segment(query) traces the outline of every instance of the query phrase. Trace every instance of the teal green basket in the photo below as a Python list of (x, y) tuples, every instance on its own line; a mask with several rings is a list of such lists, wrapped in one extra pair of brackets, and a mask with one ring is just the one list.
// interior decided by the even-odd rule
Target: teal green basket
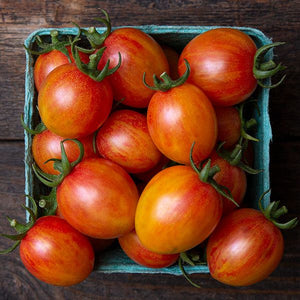
[[(258, 98), (259, 113), (254, 113), (258, 123), (257, 137), (261, 142), (254, 144), (255, 162), (254, 168), (263, 170), (259, 175), (252, 175), (249, 181), (247, 195), (251, 202), (252, 207), (257, 208), (259, 196), (265, 191), (269, 189), (270, 184), (269, 173), (269, 146), (272, 135), (268, 111), (269, 93), (269, 89), (259, 89)], [(182, 274), (177, 265), (172, 266), (167, 268), (157, 269), (146, 268), (135, 263), (125, 255), (119, 247), (103, 253), (96, 260), (95, 270), (104, 273), (161, 273), (179, 275)], [(179, 51), (193, 38), (199, 34), (208, 30), (220, 27), (212, 26), (170, 26), (144, 25), (135, 27), (151, 35), (160, 43), (168, 45)], [(33, 70), (34, 58), (26, 52), (25, 102), (24, 109), (24, 117), (25, 123), (30, 125), (32, 129), (37, 123), (39, 119), (37, 109), (37, 94), (34, 87)], [(40, 194), (43, 188), (34, 176), (31, 166), (33, 161), (31, 152), (32, 136), (25, 131), (25, 194), (36, 195)], [(54, 29), (64, 35), (76, 35), (78, 31), (77, 28), (48, 28), (44, 29), (40, 29), (30, 34), (25, 41), (25, 47), (31, 48), (37, 36), (50, 36), (50, 31)], [(232, 27), (242, 31), (251, 36), (258, 47), (271, 43), (270, 39), (257, 29), (241, 27)], [(208, 273), (208, 267), (201, 265), (196, 267), (186, 266), (186, 271), (190, 273)], [(264, 204), (270, 203), (270, 193), (264, 199)], [(273, 55), (272, 51), (269, 51), (267, 59), (271, 59)], [(97, 28), (98, 32), (103, 32), (106, 28)]]

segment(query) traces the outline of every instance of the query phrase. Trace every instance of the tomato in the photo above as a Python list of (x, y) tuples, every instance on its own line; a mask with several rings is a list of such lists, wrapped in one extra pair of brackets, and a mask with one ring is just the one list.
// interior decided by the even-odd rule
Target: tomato
[(215, 112), (211, 103), (204, 93), (200, 89), (193, 85), (185, 82), (184, 84), (164, 92), (159, 91), (154, 94), (149, 104), (147, 115), (147, 120), (149, 132), (154, 143), (161, 152), (170, 159), (179, 163), (185, 164), (189, 164), (189, 153), (193, 142), (195, 142), (195, 148), (193, 154), (193, 158), (196, 164), (208, 157), (215, 145), (217, 137), (217, 122)]
[(57, 188), (57, 202), (60, 211), (66, 221), (82, 233), (91, 237), (103, 239), (110, 239), (118, 237), (131, 231), (134, 227), (134, 220), (136, 207), (138, 199), (138, 192), (135, 184), (126, 171), (118, 165), (108, 160), (100, 158), (91, 158), (83, 160), (77, 165), (73, 169), (70, 174), (66, 176), (62, 182)]
[(64, 220), (56, 216), (46, 216), (38, 219), (34, 225), (27, 233), (20, 243), (20, 257), (27, 270), (33, 275), (44, 282), (55, 285), (66, 286), (76, 284), (82, 281), (90, 274), (93, 269), (94, 263), (94, 252), (89, 240), (72, 227)]
[(178, 69), (180, 75), (185, 72), (184, 58), (190, 63), (191, 71), (188, 81), (200, 87), (214, 104), (220, 106), (231, 106), (241, 102), (246, 99), (252, 94), (256, 87), (258, 81), (254, 78), (253, 71), (254, 57), (257, 49), (255, 44), (251, 38), (246, 34), (236, 29), (226, 28), (217, 28), (203, 33), (197, 36), (186, 45), (179, 58)]
[(168, 61), (170, 70), (170, 74), (169, 74), (172, 79), (175, 79), (179, 78), (178, 69), (179, 54), (171, 47), (170, 47), (166, 45), (161, 45), (162, 48), (165, 54)]
[(250, 208), (242, 208), (234, 211), (223, 218), (216, 229), (210, 237), (208, 241), (207, 250), (207, 261), (210, 272), (213, 278), (223, 283), (235, 286), (245, 286), (253, 284), (266, 278), (278, 265), (283, 255), (284, 244), (282, 235), (279, 229), (260, 212)]
[[(55, 170), (53, 166), (54, 162), (51, 161), (45, 164), (48, 159), (55, 158), (61, 159), (61, 148), (60, 143), (64, 138), (60, 137), (48, 130), (44, 130), (42, 133), (37, 134), (33, 137), (32, 146), (32, 154), (35, 161), (40, 168), (45, 172), (49, 174), (59, 174), (58, 170)], [(75, 161), (78, 157), (80, 152), (78, 146), (74, 142), (70, 141), (65, 141), (64, 145), (67, 156), (70, 162)], [(81, 138), (80, 140), (83, 144), (84, 148), (84, 158), (96, 156), (93, 149), (93, 135), (89, 135), (89, 136)]]
[[(217, 183), (228, 188), (232, 195), (234, 200), (240, 205), (245, 195), (247, 187), (247, 178), (245, 173), (240, 167), (231, 165), (227, 160), (221, 157), (215, 152), (213, 152), (210, 157), (212, 166), (217, 165), (219, 166), (220, 170), (219, 172), (215, 174), (213, 178), (214, 178)], [(222, 196), (223, 204), (223, 215), (227, 214), (233, 210), (237, 208), (237, 207), (233, 202)]]
[(109, 78), (111, 84), (113, 88), (115, 99), (119, 101), (124, 98), (123, 103), (129, 106), (136, 107), (145, 107), (149, 104), (150, 99), (154, 92), (145, 87), (143, 83), (143, 73), (146, 72), (146, 78), (148, 82), (153, 82), (152, 75), (155, 74), (159, 75), (165, 71), (169, 73), (169, 68), (167, 60), (163, 51), (160, 46), (152, 37), (138, 29), (132, 28), (121, 28), (113, 31), (104, 41), (105, 50), (102, 58), (100, 61), (99, 66), (101, 70), (109, 58), (111, 67), (117, 65), (119, 58), (118, 53), (120, 52), (122, 58), (121, 67), (113, 74)]
[(238, 110), (234, 107), (214, 107), (215, 109), (217, 119), (218, 127), (218, 140), (226, 143), (222, 146), (225, 148), (229, 148), (235, 145), (238, 141), (241, 135), (241, 121)]
[(119, 243), (121, 247), (128, 257), (137, 263), (143, 266), (151, 268), (162, 268), (167, 267), (173, 264), (178, 260), (179, 254), (160, 254), (150, 251), (143, 246), (140, 241), (135, 231), (133, 231), (119, 238)]
[(163, 254), (174, 254), (183, 252), (194, 247), (207, 238), (217, 225), (222, 215), (222, 201), (220, 196), (216, 190), (210, 185), (201, 181), (197, 173), (189, 166), (178, 166), (180, 165), (167, 168), (155, 175), (145, 188), (140, 197), (136, 211), (135, 224), (136, 232), (141, 242), (148, 250)]
[(41, 88), (38, 97), (38, 107), (41, 118), (46, 127), (51, 131), (60, 136), (68, 138), (78, 138), (89, 135), (98, 129), (104, 122), (111, 111), (113, 98), (112, 90), (107, 78), (99, 82), (95, 81), (78, 69), (75, 64), (65, 64), (56, 68), (49, 74)]
[(96, 144), (99, 152), (102, 156), (115, 162), (121, 166), (127, 171), (131, 173), (136, 173), (148, 171), (158, 164), (162, 156), (154, 144), (149, 134), (146, 116), (135, 111), (129, 110), (118, 110), (111, 114), (111, 115), (97, 133)]
[[(50, 51), (50, 52), (39, 55), (35, 63), (34, 68), (34, 80), (37, 91), (39, 92), (40, 88), (41, 88), (42, 84), (50, 72), (60, 65), (67, 64), (69, 63), (68, 57), (60, 51), (54, 49), (54, 50)], [(79, 52), (80, 57), (81, 59), (84, 63), (88, 63), (89, 61), (89, 57), (86, 53)], [(71, 62), (74, 62), (74, 59), (71, 53), (71, 51), (70, 46), (66, 46), (67, 49), (70, 56)]]

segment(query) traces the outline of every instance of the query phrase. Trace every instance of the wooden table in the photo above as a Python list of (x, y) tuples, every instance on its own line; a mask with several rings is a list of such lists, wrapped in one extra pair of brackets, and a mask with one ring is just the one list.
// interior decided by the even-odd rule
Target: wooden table
[[(33, 1), (27, 0), (17, 1), (1, 0), (0, 5), (1, 12), (0, 25), (0, 163), (0, 232), (10, 231), (5, 216), (9, 215), (24, 220), (24, 212), (20, 205), (24, 202), (24, 155), (23, 130), (19, 121), (24, 106), (24, 85), (25, 53), (22, 45), (25, 38), (33, 31), (42, 27), (71, 27), (70, 21), (74, 20), (82, 26), (90, 26), (93, 19), (99, 16), (99, 7), (109, 11), (114, 26), (123, 25), (139, 25), (143, 24), (248, 26), (258, 28), (275, 41), (286, 41), (287, 43), (276, 50), (277, 57), (288, 67), (286, 80), (278, 89), (271, 91), (270, 113), (273, 130), (273, 141), (271, 145), (271, 183), (273, 200), (282, 200), (289, 208), (289, 217), (299, 216), (300, 210), (299, 200), (300, 188), (299, 182), (300, 176), (300, 138), (299, 115), (300, 108), (299, 95), (300, 58), (299, 51), (299, 1), (262, 0), (240, 1), (193, 0), (157, 1), (97, 1), (93, 0)], [(300, 261), (299, 252), (300, 248), (299, 239), (300, 225), (297, 229), (284, 233), (285, 243), (285, 254), (277, 270), (268, 278), (262, 282), (246, 288), (234, 288), (220, 284), (214, 280), (207, 274), (199, 274), (192, 277), (204, 287), (199, 290), (190, 286), (183, 278), (169, 275), (107, 274), (94, 273), (81, 284), (66, 288), (49, 286), (32, 277), (25, 269), (20, 260), (18, 252), (0, 258), (0, 299), (160, 299), (256, 299), (261, 296), (265, 299), (300, 299), (299, 277)], [(10, 243), (1, 237), (0, 248), (6, 248)]]

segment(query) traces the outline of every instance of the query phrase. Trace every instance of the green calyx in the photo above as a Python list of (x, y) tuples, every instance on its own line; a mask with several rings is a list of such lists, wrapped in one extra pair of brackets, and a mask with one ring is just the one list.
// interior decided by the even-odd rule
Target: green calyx
[(203, 255), (194, 249), (190, 250), (189, 251), (180, 253), (180, 255), (178, 261), (178, 265), (183, 275), (188, 282), (193, 286), (197, 288), (201, 288), (201, 286), (192, 281), (192, 280), (189, 275), (185, 270), (184, 268), (184, 264), (186, 264), (195, 267), (193, 266), (200, 265), (206, 265), (206, 260), (203, 256), (205, 255)]
[[(95, 20), (100, 22), (104, 24), (106, 27), (106, 29), (102, 34), (98, 33), (95, 27), (91, 27), (86, 30), (87, 29), (80, 28), (80, 26), (74, 22), (73, 23), (79, 30), (79, 31), (85, 35), (89, 42), (91, 46), (91, 49), (88, 49), (89, 53), (93, 52), (97, 49), (101, 48), (102, 45), (105, 40), (109, 35), (111, 32), (111, 25), (110, 18), (107, 12), (103, 9), (101, 9), (102, 13), (104, 14), (105, 18), (96, 18)], [(83, 48), (83, 52), (87, 53), (85, 48), (84, 50)]]
[(33, 208), (31, 208), (24, 206), (25, 210), (29, 212), (30, 218), (28, 223), (24, 224), (19, 223), (16, 219), (12, 219), (8, 217), (7, 218), (8, 222), (9, 222), (11, 227), (12, 227), (16, 230), (17, 234), (12, 235), (4, 234), (0, 234), (0, 236), (2, 236), (12, 240), (16, 242), (9, 248), (5, 250), (0, 251), (0, 254), (7, 254), (13, 251), (20, 244), (21, 240), (25, 237), (27, 232), (32, 228), (37, 218), (37, 206), (35, 201), (31, 196), (27, 195), (26, 195), (29, 199), (31, 203), (32, 207)]
[(259, 108), (258, 108), (256, 100), (250, 100), (239, 104), (236, 108), (238, 111), (241, 123), (240, 137), (238, 142), (232, 151), (225, 150), (223, 147), (224, 143), (222, 143), (218, 146), (217, 151), (218, 155), (230, 163), (231, 165), (239, 167), (249, 174), (258, 174), (263, 171), (252, 168), (243, 161), (243, 152), (247, 149), (249, 141), (258, 142), (260, 140), (250, 134), (249, 135), (249, 131), (257, 126), (257, 122), (255, 118), (251, 118), (247, 120), (244, 117), (244, 108), (245, 104), (254, 103), (259, 115), (260, 113)]
[(190, 66), (187, 60), (185, 58), (184, 62), (186, 66), (186, 70), (184, 74), (179, 78), (176, 80), (172, 80), (169, 75), (165, 72), (164, 72), (160, 75), (160, 79), (154, 74), (153, 73), (153, 78), (154, 86), (151, 86), (147, 84), (145, 79), (146, 75), (144, 71), (143, 78), (143, 82), (145, 86), (152, 90), (165, 92), (171, 89), (181, 85), (186, 81), (190, 73)]
[(54, 215), (56, 214), (57, 206), (56, 191), (57, 191), (56, 187), (53, 187), (48, 195), (41, 195), (38, 203), (39, 207), (43, 210), (43, 215), (49, 216), (47, 215)]
[(75, 45), (78, 40), (76, 37), (71, 44), (71, 49), (77, 68), (83, 73), (87, 75), (94, 80), (99, 82), (101, 81), (106, 77), (114, 73), (121, 65), (121, 55), (119, 51), (118, 55), (119, 53), (119, 60), (117, 65), (113, 68), (109, 69), (110, 60), (108, 59), (105, 65), (101, 71), (97, 68), (100, 60), (106, 48), (104, 47), (100, 49), (95, 53), (91, 54), (89, 57), (89, 63), (86, 64), (82, 62), (79, 55), (79, 51), (80, 49)]
[(255, 142), (259, 142), (259, 139), (256, 138), (249, 134), (249, 131), (255, 127), (257, 126), (257, 122), (255, 118), (251, 118), (247, 120), (245, 120), (244, 115), (244, 108), (245, 104), (254, 103), (258, 113), (260, 116), (260, 111), (258, 106), (257, 104), (257, 100), (252, 99), (246, 102), (243, 102), (237, 106), (237, 108), (241, 122), (241, 132), (240, 143), (242, 139), (246, 140), (250, 140)]
[(243, 153), (246, 148), (247, 148), (248, 144), (248, 140), (243, 140), (242, 144), (239, 143), (235, 145), (235, 147), (232, 151), (228, 151), (223, 148), (222, 147), (223, 144), (219, 145), (219, 146), (217, 150), (218, 155), (224, 159), (230, 164), (233, 166), (236, 166), (240, 168), (246, 172), (246, 173), (254, 175), (257, 174), (261, 173), (263, 170), (254, 169), (241, 160), (243, 159)]
[(42, 122), (38, 124), (35, 128), (36, 129), (30, 129), (25, 123), (23, 119), (23, 115), (22, 114), (20, 120), (22, 125), (24, 129), (25, 130), (29, 133), (33, 135), (39, 134), (43, 132), (43, 131), (47, 129), (45, 125)]
[(220, 169), (218, 165), (213, 165), (215, 166), (211, 167), (211, 158), (206, 161), (202, 162), (200, 168), (197, 167), (194, 162), (192, 156), (193, 150), (195, 143), (194, 141), (193, 143), (190, 152), (190, 160), (191, 166), (196, 173), (198, 174), (199, 178), (202, 182), (210, 184), (219, 194), (231, 201), (239, 208), (239, 204), (234, 200), (232, 195), (229, 189), (226, 187), (219, 184), (213, 179), (214, 175), (220, 171)]
[[(32, 165), (33, 170), (38, 179), (47, 186), (51, 187), (53, 188), (58, 186), (71, 171), (82, 159), (84, 154), (84, 150), (83, 146), (81, 142), (75, 139), (66, 139), (60, 142), (61, 148), (61, 159), (49, 159), (49, 160), (44, 163), (46, 163), (50, 161), (54, 161), (54, 169), (55, 169), (61, 173), (57, 175), (48, 174), (44, 172), (34, 163)], [(79, 157), (75, 161), (70, 163), (67, 157), (63, 143), (69, 140), (72, 141), (76, 143), (80, 150), (80, 152)]]
[(70, 45), (70, 37), (66, 40), (59, 40), (59, 34), (57, 30), (53, 30), (50, 32), (51, 38), (51, 43), (44, 43), (40, 37), (38, 35), (36, 38), (36, 42), (39, 47), (42, 50), (38, 51), (35, 51), (31, 49), (27, 48), (24, 44), (24, 47), (30, 54), (39, 55), (47, 53), (53, 50), (57, 50), (61, 52), (65, 55), (66, 55), (70, 63), (71, 63), (71, 61), (68, 50), (67, 50), (66, 46)]
[(262, 62), (264, 56), (268, 50), (277, 46), (285, 44), (285, 42), (278, 42), (263, 46), (257, 50), (257, 51), (254, 57), (253, 72), (254, 77), (256, 78), (259, 85), (264, 88), (274, 88), (281, 84), (285, 78), (287, 76), (285, 75), (275, 84), (271, 85), (267, 85), (263, 84), (262, 80), (269, 78), (278, 73), (278, 72), (286, 69), (286, 67), (281, 64), (282, 63), (277, 64), (272, 60), (266, 62)]
[(279, 223), (277, 220), (279, 217), (287, 213), (288, 211), (285, 205), (279, 208), (280, 201), (276, 201), (270, 202), (270, 204), (265, 208), (263, 208), (262, 201), (265, 195), (270, 192), (270, 189), (269, 189), (261, 195), (258, 202), (259, 208), (266, 218), (272, 222), (275, 226), (281, 229), (293, 229), (298, 223), (298, 221), (297, 217), (296, 217), (289, 221), (285, 223)]

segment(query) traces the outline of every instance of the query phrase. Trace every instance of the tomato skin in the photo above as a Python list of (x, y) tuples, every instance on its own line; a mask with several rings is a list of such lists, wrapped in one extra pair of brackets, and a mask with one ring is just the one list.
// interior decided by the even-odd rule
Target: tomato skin
[(99, 68), (102, 69), (107, 60), (110, 59), (110, 66), (113, 67), (117, 64), (119, 59), (118, 52), (120, 52), (122, 59), (120, 68), (113, 74), (109, 78), (111, 84), (113, 88), (115, 99), (118, 100), (125, 99), (122, 103), (132, 107), (142, 108), (147, 106), (154, 92), (148, 88), (143, 84), (143, 73), (146, 72), (146, 80), (149, 84), (153, 84), (153, 74), (159, 75), (165, 71), (169, 73), (169, 68), (167, 60), (163, 51), (160, 46), (152, 37), (138, 29), (132, 28), (121, 28), (113, 31), (106, 39), (103, 46), (107, 47), (99, 64)]
[(41, 118), (46, 127), (51, 131), (60, 136), (68, 138), (78, 138), (92, 134), (95, 131), (102, 125), (107, 118), (112, 108), (113, 96), (111, 87), (106, 78), (100, 82), (96, 82), (88, 76), (79, 71), (75, 64), (66, 64), (56, 68), (49, 74), (41, 88), (38, 97), (38, 107)]
[(140, 241), (134, 229), (133, 231), (119, 238), (118, 240), (121, 247), (128, 257), (137, 263), (143, 266), (151, 268), (162, 268), (167, 267), (174, 264), (177, 260), (180, 254), (160, 254), (150, 251), (143, 246)]
[(222, 146), (225, 148), (230, 148), (235, 145), (238, 141), (241, 135), (241, 120), (239, 114), (239, 113), (235, 107), (214, 107), (217, 119), (218, 127), (218, 141), (224, 142), (226, 143)]
[(200, 87), (214, 104), (218, 106), (231, 106), (241, 102), (249, 97), (256, 88), (257, 82), (253, 75), (253, 60), (257, 49), (255, 44), (251, 38), (246, 34), (238, 30), (229, 28), (218, 28), (202, 33), (189, 42), (183, 50), (179, 58), (178, 71), (181, 76), (185, 71), (184, 58), (188, 61), (191, 68), (191, 72), (188, 81)]
[(20, 243), (20, 257), (27, 270), (33, 275), (39, 279), (49, 284), (64, 286), (76, 284), (82, 281), (92, 272), (94, 265), (94, 252), (89, 240), (72, 227), (64, 220), (56, 216), (46, 216), (38, 219), (34, 225), (27, 233)]
[(209, 239), (207, 247), (207, 260), (210, 272), (213, 278), (223, 283), (234, 286), (247, 286), (263, 280), (276, 269), (283, 255), (284, 243), (282, 235), (280, 231), (275, 225), (265, 218), (263, 214), (255, 209), (247, 208), (243, 208), (234, 211), (222, 219), (218, 226)]
[[(211, 166), (218, 165), (221, 170), (215, 174), (214, 179), (217, 183), (226, 187), (230, 190), (234, 200), (239, 204), (241, 204), (244, 198), (246, 192), (247, 186), (247, 178), (245, 173), (242, 169), (237, 166), (233, 166), (227, 161), (221, 157), (214, 151), (211, 155)], [(238, 208), (233, 202), (222, 196), (223, 204), (223, 216), (235, 209)]]
[(136, 211), (135, 224), (136, 232), (142, 244), (149, 250), (157, 253), (166, 254), (174, 254), (183, 252), (194, 247), (207, 238), (217, 225), (222, 215), (222, 204), (221, 197), (213, 187), (208, 184), (202, 182), (195, 171), (190, 166), (179, 166), (177, 165), (163, 170), (153, 177), (141, 194)]
[(136, 207), (138, 199), (138, 192), (135, 184), (131, 178), (125, 170), (116, 164), (108, 160), (100, 158), (85, 159), (76, 166), (57, 188), (57, 202), (60, 211), (66, 221), (82, 233), (90, 237), (104, 239), (110, 239), (118, 237), (131, 231), (134, 227), (134, 219)]
[(147, 120), (149, 132), (154, 143), (161, 152), (170, 159), (179, 163), (186, 164), (190, 163), (189, 155), (192, 144), (195, 142), (195, 146), (193, 152), (193, 158), (196, 164), (208, 157), (215, 145), (217, 137), (217, 123), (214, 109), (206, 95), (200, 89), (193, 85), (185, 82), (183, 85), (173, 88), (166, 92), (156, 92), (151, 99), (148, 109), (147, 116)]
[[(67, 64), (69, 63), (67, 56), (60, 51), (56, 50), (55, 50), (50, 51), (50, 52), (39, 55), (35, 63), (34, 68), (34, 80), (37, 91), (39, 92), (41, 86), (44, 81), (50, 72), (60, 65)], [(81, 59), (84, 63), (88, 63), (89, 61), (89, 57), (86, 53), (79, 52), (79, 55)], [(67, 49), (70, 56), (71, 62), (74, 62), (74, 59), (71, 53), (71, 49), (70, 46), (66, 46)]]
[[(35, 161), (41, 170), (49, 174), (58, 174), (60, 173), (56, 170), (53, 168), (54, 162), (49, 162), (45, 164), (48, 159), (54, 158), (61, 159), (61, 149), (60, 142), (65, 139), (59, 136), (58, 136), (47, 129), (40, 133), (36, 134), (33, 138), (32, 145), (32, 154)], [(68, 160), (71, 162), (75, 161), (79, 156), (80, 152), (78, 146), (74, 142), (70, 141), (65, 141), (64, 146), (67, 156)], [(93, 149), (93, 134), (79, 139), (84, 147), (84, 158), (92, 157), (96, 156)]]
[(147, 171), (153, 168), (161, 159), (162, 155), (154, 144), (150, 136), (147, 126), (147, 119), (143, 114), (130, 110), (125, 109), (116, 111), (110, 115), (110, 116), (99, 130), (96, 139), (96, 144), (100, 155), (115, 162), (124, 168), (128, 173), (138, 173)]

